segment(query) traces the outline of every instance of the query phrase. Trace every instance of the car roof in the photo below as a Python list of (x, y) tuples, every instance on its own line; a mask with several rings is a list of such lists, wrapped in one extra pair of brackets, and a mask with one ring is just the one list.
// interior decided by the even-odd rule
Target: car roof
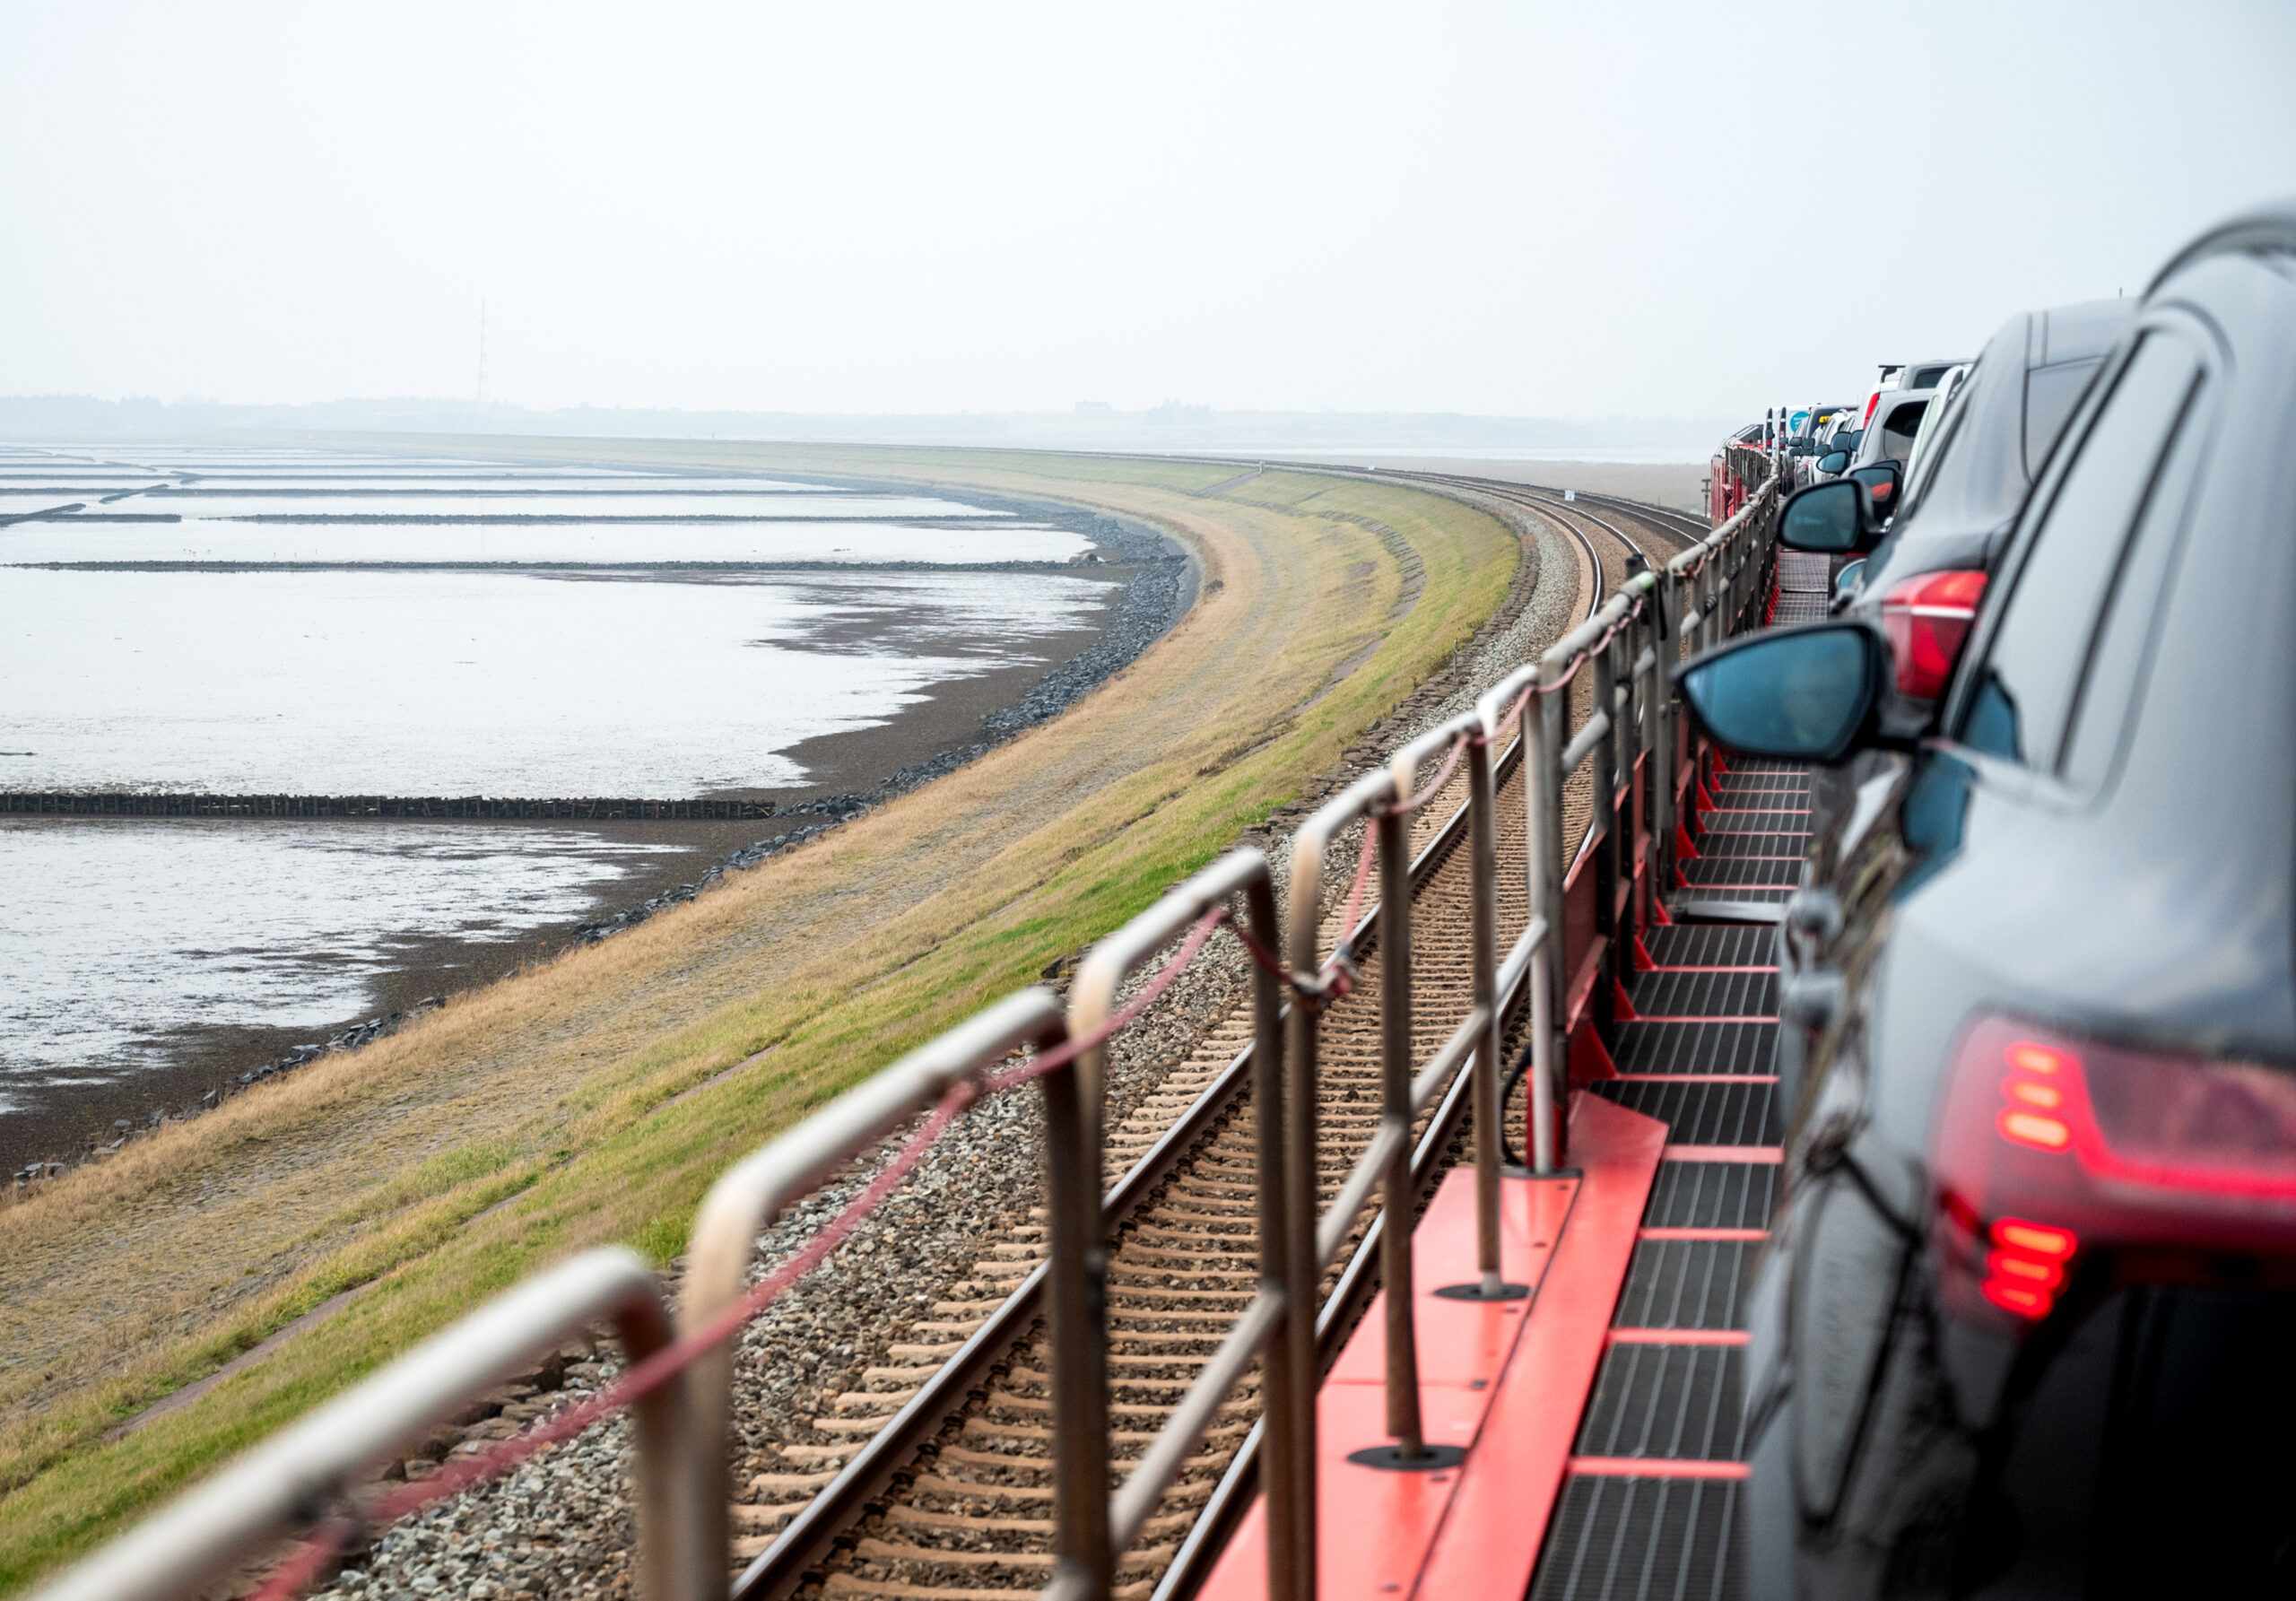
[(2144, 296), (2149, 301), (2163, 285), (2191, 265), (2209, 256), (2231, 252), (2296, 249), (2296, 196), (2269, 203), (2229, 219), (2203, 233), (2173, 256), (2148, 285)]
[(2031, 314), (2032, 331), (2027, 352), (2027, 366), (2040, 367), (2069, 361), (2101, 358), (2110, 349), (2135, 314), (2137, 303), (2126, 298), (2079, 303)]
[(2081, 303), (2013, 316), (1989, 339), (1944, 420), (1920, 482), (1911, 484), (1899, 528), (1870, 568), (1878, 587), (1919, 572), (1979, 564), (1987, 555), (1987, 541), (2003, 530), (2022, 507), (2039, 460), (2028, 448), (2031, 401), (2027, 375), (2039, 368), (2100, 361), (2132, 320), (2137, 302), (2118, 300)]

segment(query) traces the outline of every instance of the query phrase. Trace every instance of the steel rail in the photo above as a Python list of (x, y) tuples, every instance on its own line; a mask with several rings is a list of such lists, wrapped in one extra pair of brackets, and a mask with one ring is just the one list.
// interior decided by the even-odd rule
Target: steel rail
[[(727, 1170), (706, 1196), (693, 1229), (679, 1313), (683, 1327), (696, 1327), (744, 1294), (758, 1237), (788, 1203), (811, 1192), (822, 1179), (968, 1078), (978, 1078), (1018, 1046), (1055, 1044), (1065, 1031), (1058, 1005), (1046, 990), (1022, 990), (970, 1019), (839, 1097), (831, 1105)], [(689, 1376), (695, 1474), (705, 1536), (718, 1574), (729, 1542), (728, 1457), (732, 1349), (730, 1341), (695, 1364)]]
[[(732, 1583), (728, 1601), (775, 1601), (792, 1591), (914, 1455), (968, 1399), (989, 1371), (1030, 1333), (1041, 1316), (1048, 1266), (1040, 1262), (965, 1342)], [(1152, 1195), (1170, 1173), (1203, 1144), (1252, 1078), (1256, 1047), (1247, 1044), (1107, 1194), (1103, 1205), (1104, 1225), (1111, 1231)], [(1409, 863), (1412, 896), (1424, 890), (1468, 833), (1468, 807), (1462, 802)], [(1365, 953), (1377, 946), (1381, 909), (1375, 901), (1347, 933), (1350, 949)], [(1493, 765), (1493, 782), (1503, 787), (1521, 761), (1519, 742), (1509, 744)], [(1340, 1288), (1369, 1283), (1360, 1241)], [(1286, 1003), (1280, 1015), (1287, 1020), (1292, 1008)], [(1325, 1301), (1327, 1312), (1340, 1292)]]

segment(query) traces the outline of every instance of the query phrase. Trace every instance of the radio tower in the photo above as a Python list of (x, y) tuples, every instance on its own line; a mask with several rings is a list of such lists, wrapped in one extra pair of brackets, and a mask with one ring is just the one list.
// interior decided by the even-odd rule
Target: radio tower
[(478, 371), (476, 399), (477, 404), (483, 406), (485, 398), (486, 377), (486, 301), (483, 296), (480, 326)]

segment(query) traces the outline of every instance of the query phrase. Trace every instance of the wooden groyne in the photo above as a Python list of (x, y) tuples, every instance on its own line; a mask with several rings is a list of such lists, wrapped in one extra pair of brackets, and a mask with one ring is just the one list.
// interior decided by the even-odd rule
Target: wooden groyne
[(483, 796), (413, 796), (0, 791), (0, 814), (154, 817), (399, 818), (590, 821), (740, 821), (769, 818), (777, 814), (774, 802), (719, 799), (536, 798)]

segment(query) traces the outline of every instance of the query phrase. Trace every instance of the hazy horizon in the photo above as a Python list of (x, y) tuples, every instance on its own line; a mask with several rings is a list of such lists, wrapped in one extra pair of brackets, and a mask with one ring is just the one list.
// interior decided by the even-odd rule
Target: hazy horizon
[(0, 352), (0, 396), (216, 396), (222, 405), (300, 405), (357, 396), (481, 399), (481, 304), (485, 307), (484, 399), (527, 407), (844, 415), (1066, 413), (1082, 400), (1138, 413), (1170, 397), (1222, 413), (1440, 414), (1505, 419), (1726, 418), (1862, 388), (1877, 361), (1967, 353), (2015, 310), (2140, 291), (2175, 246), (2222, 214), (2296, 190), (2296, 7), (2227, 0), (2187, 7), (1939, 5), (1913, 21), (1857, 13), (1771, 22), (1662, 5), (1620, 27), (1610, 13), (1551, 4), (1089, 11), (1056, 7), (802, 9), (402, 6), (378, 13), (133, 4), (0, 8), (0, 196), (21, 242), (0, 261), (13, 335)]

